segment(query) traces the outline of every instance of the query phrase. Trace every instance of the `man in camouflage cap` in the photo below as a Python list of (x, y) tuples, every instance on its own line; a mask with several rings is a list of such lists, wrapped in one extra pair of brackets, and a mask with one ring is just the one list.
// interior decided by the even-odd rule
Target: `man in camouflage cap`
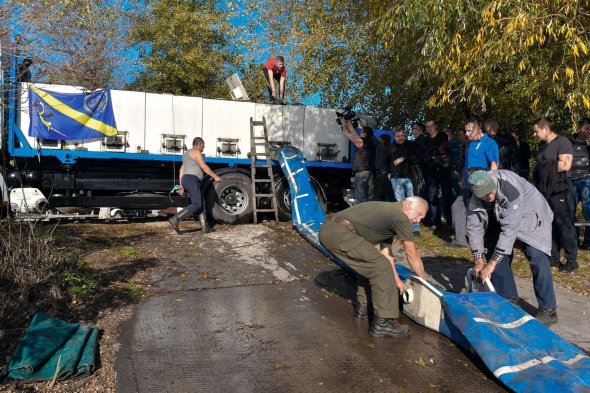
[(515, 303), (519, 300), (511, 266), (515, 243), (521, 247), (530, 264), (535, 292), (539, 306), (536, 318), (546, 325), (557, 323), (556, 302), (549, 259), (551, 252), (551, 240), (553, 213), (543, 195), (530, 183), (510, 170), (479, 171), (474, 172), (469, 176), (468, 185), (472, 193), (467, 212), (467, 229), (469, 240), (475, 263), (474, 271), (477, 277), (483, 281), (490, 278), (498, 294)]

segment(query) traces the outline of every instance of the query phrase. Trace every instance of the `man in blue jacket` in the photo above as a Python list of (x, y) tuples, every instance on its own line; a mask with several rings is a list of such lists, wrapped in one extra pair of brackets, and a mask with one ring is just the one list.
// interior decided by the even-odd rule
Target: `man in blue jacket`
[(498, 294), (515, 303), (518, 301), (518, 294), (511, 267), (514, 244), (521, 246), (529, 262), (533, 276), (533, 283), (539, 309), (535, 317), (547, 326), (557, 323), (556, 303), (550, 263), (553, 213), (543, 195), (530, 183), (510, 170), (478, 171), (474, 172), (469, 176), (468, 185), (472, 193), (467, 212), (467, 228), (470, 247), (474, 256), (476, 276), (483, 281), (490, 278)]

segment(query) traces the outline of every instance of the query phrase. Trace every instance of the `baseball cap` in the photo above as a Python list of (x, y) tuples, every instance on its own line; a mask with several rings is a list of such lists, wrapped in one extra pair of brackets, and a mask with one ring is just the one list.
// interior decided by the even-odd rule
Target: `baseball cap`
[(476, 197), (480, 198), (496, 190), (497, 186), (493, 179), (489, 176), (487, 172), (482, 170), (479, 170), (474, 172), (469, 176), (468, 181), (468, 187)]

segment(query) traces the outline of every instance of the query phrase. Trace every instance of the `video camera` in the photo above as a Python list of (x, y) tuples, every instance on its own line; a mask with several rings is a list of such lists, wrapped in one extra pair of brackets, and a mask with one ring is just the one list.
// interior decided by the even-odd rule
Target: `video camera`
[(348, 106), (344, 108), (344, 111), (340, 112), (336, 111), (336, 120), (337, 124), (342, 125), (342, 119), (346, 120), (350, 120), (354, 128), (358, 128), (358, 123), (360, 119), (357, 115), (357, 113), (352, 110), (352, 107)]

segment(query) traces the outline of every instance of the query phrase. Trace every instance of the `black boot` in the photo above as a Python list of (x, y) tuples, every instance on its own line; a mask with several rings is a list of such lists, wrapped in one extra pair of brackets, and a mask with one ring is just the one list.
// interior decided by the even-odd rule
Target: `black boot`
[(354, 319), (357, 320), (365, 320), (369, 318), (369, 311), (368, 306), (367, 304), (357, 303), (356, 305), (355, 303), (354, 314)]
[(399, 324), (396, 319), (389, 319), (381, 318), (375, 314), (370, 328), (370, 332), (371, 336), (376, 337), (401, 337), (406, 336), (410, 334), (410, 330), (408, 326)]
[(204, 233), (208, 233), (212, 232), (212, 230), (208, 224), (206, 213), (204, 211), (199, 214), (199, 218), (201, 225), (203, 234)]
[(179, 227), (180, 222), (188, 218), (189, 214), (190, 214), (188, 208), (184, 208), (179, 212), (175, 215), (173, 217), (169, 218), (169, 221), (174, 230), (178, 233), (176, 234), (181, 234)]
[(549, 326), (554, 324), (558, 322), (558, 317), (555, 309), (541, 308), (540, 307), (535, 317), (538, 321), (542, 323), (546, 326)]
[(568, 261), (564, 264), (559, 266), (558, 271), (564, 273), (568, 273), (572, 272), (577, 269), (578, 269), (579, 265), (578, 265), (577, 261), (573, 260), (566, 260)]

